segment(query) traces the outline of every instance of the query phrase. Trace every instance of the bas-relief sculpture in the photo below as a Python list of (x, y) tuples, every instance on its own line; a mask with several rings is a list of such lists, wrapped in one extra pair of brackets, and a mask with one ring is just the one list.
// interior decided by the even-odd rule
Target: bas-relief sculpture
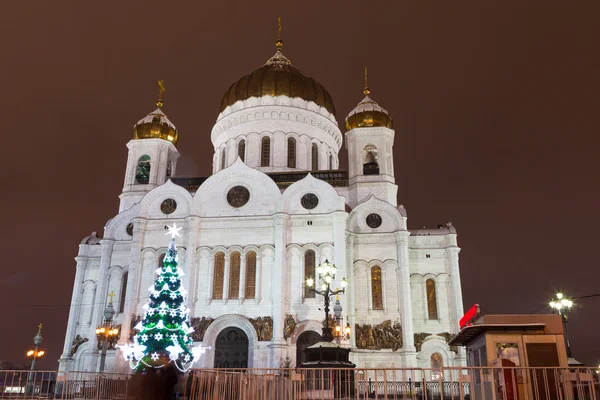
[(266, 317), (250, 318), (248, 319), (256, 330), (259, 341), (267, 341), (272, 340), (273, 328), (273, 321), (271, 317), (265, 316)]
[(294, 332), (296, 327), (296, 323), (294, 318), (291, 314), (286, 314), (284, 322), (283, 335), (286, 340), (292, 336)]
[(84, 338), (77, 334), (72, 343), (70, 354), (72, 356), (76, 353), (81, 344), (82, 344), (89, 341), (89, 339), (88, 338)]
[(191, 336), (194, 341), (203, 341), (205, 332), (209, 326), (215, 319), (208, 317), (199, 317), (191, 319), (191, 326), (195, 329)]
[(386, 349), (391, 349), (395, 351), (401, 348), (403, 344), (402, 339), (402, 328), (400, 323), (396, 322), (392, 324), (392, 320), (387, 320), (375, 326), (366, 324), (364, 325), (355, 324), (356, 344), (358, 349), (371, 349), (375, 350)]
[[(420, 352), (422, 347), (423, 343), (427, 337), (432, 336), (432, 334), (426, 333), (414, 333), (414, 344), (417, 352)], [(456, 335), (446, 332), (438, 333), (437, 336), (443, 337), (447, 343)], [(451, 351), (458, 353), (458, 346), (449, 346)]]

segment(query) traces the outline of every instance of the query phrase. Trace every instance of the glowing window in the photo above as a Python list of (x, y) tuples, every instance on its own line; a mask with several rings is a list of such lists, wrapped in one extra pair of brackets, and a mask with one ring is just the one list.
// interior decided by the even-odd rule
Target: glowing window
[(426, 282), (427, 306), (428, 314), (428, 318), (432, 320), (438, 319), (437, 303), (436, 294), (436, 288), (435, 283), (432, 279), (428, 279)]
[(224, 275), (224, 271), (225, 257), (224, 253), (220, 252), (216, 254), (215, 253), (214, 262), (213, 292), (212, 297), (214, 299), (222, 299), (223, 295)]
[(372, 310), (383, 310), (382, 291), (382, 282), (381, 278), (382, 278), (381, 268), (377, 266), (371, 267), (371, 278), (372, 300)]
[(255, 299), (256, 281), (256, 252), (249, 252), (246, 256), (245, 294), (245, 299)]

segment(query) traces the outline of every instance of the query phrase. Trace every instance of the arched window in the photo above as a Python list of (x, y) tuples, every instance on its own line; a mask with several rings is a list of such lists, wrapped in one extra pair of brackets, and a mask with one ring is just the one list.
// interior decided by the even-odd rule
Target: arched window
[[(315, 262), (316, 262), (315, 253), (313, 250), (307, 250), (304, 255), (304, 281), (310, 277), (315, 278), (315, 267), (316, 269)], [(311, 291), (309, 287), (305, 285), (304, 294), (304, 298), (315, 298), (315, 292)]]
[(313, 171), (319, 170), (318, 169), (318, 145), (315, 143), (313, 143), (311, 149), (311, 155), (312, 163), (311, 167)]
[(213, 288), (212, 299), (223, 299), (224, 272), (225, 256), (223, 252), (217, 252), (214, 257), (214, 267)]
[(296, 168), (296, 142), (295, 138), (288, 138), (288, 145), (287, 160), (287, 164), (288, 168)]
[(378, 155), (376, 147), (372, 145), (367, 145), (364, 149), (365, 157), (363, 167), (363, 175), (379, 175)]
[(382, 277), (381, 268), (377, 266), (371, 267), (371, 271), (372, 307), (373, 310), (383, 310), (383, 303), (382, 298), (383, 300), (382, 289)]
[(333, 158), (331, 153), (330, 152), (328, 159), (328, 164), (329, 170), (333, 170)]
[(235, 299), (239, 298), (240, 274), (240, 268), (241, 256), (239, 252), (235, 252), (231, 254), (230, 259), (229, 287), (229, 291), (228, 296), (229, 299)]
[(226, 168), (226, 148), (224, 148), (222, 149), (221, 158), (221, 170)]
[(439, 379), (443, 365), (443, 358), (441, 354), (439, 353), (433, 353), (431, 356), (432, 379)]
[(125, 302), (127, 285), (128, 275), (128, 271), (124, 272), (122, 276), (121, 287), (118, 313), (123, 313), (124, 311)]
[(435, 283), (433, 279), (428, 279), (426, 282), (427, 307), (428, 313), (428, 319), (433, 320), (439, 319), (438, 318), (437, 302), (436, 295), (436, 288)]
[(255, 299), (256, 281), (256, 253), (252, 251), (247, 253), (246, 258), (246, 263), (245, 286), (245, 299)]
[(136, 169), (135, 182), (138, 184), (148, 184), (149, 182), (151, 167), (150, 161), (151, 159), (149, 155), (142, 155), (138, 160)]
[(261, 167), (265, 167), (270, 165), (270, 138), (266, 136), (262, 138), (261, 143)]
[(238, 157), (242, 160), (240, 161), (245, 161), (245, 140), (241, 140), (238, 144)]

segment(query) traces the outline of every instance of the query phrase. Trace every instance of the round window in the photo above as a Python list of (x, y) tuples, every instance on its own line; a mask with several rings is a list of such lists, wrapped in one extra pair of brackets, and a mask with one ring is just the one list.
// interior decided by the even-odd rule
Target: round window
[(301, 205), (306, 209), (310, 210), (316, 208), (319, 202), (319, 200), (317, 196), (313, 193), (306, 193), (301, 199)]
[(380, 215), (375, 213), (370, 213), (366, 218), (366, 222), (368, 226), (374, 229), (380, 227), (382, 223), (382, 219)]
[(164, 200), (161, 204), (160, 208), (163, 213), (168, 215), (173, 213), (176, 209), (177, 208), (177, 204), (175, 200), (171, 198)]
[(238, 208), (244, 206), (249, 200), (250, 196), (250, 192), (246, 187), (242, 186), (235, 186), (228, 191), (227, 196), (227, 202), (233, 207)]

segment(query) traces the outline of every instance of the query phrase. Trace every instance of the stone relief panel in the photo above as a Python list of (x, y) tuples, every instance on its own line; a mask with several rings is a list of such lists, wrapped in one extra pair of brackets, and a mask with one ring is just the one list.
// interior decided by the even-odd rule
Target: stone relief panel
[(196, 317), (191, 319), (191, 327), (195, 330), (191, 335), (192, 341), (203, 341), (205, 332), (210, 325), (215, 319), (208, 317)]
[(250, 318), (248, 319), (255, 329), (257, 333), (258, 339), (260, 341), (268, 341), (272, 340), (273, 330), (273, 319), (269, 316), (264, 316), (266, 317)]
[(399, 349), (403, 346), (402, 337), (402, 328), (399, 322), (392, 323), (392, 320), (387, 320), (379, 324), (373, 326), (368, 324), (362, 325), (356, 324), (355, 326), (356, 344), (359, 349), (372, 349), (376, 350), (387, 349), (391, 349), (395, 351)]
[(78, 334), (77, 334), (72, 343), (72, 345), (70, 351), (70, 355), (73, 356), (77, 351), (80, 346), (84, 343), (89, 341), (89, 339), (87, 338), (82, 337)]
[(289, 314), (286, 314), (284, 322), (283, 335), (286, 340), (292, 336), (296, 328), (296, 322), (293, 316)]

